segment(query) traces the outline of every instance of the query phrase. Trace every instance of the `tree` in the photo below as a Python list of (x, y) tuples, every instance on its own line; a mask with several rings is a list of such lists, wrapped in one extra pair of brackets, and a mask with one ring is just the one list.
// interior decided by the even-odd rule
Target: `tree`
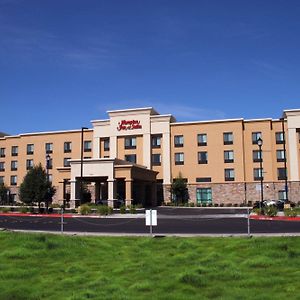
[(0, 183), (0, 202), (3, 206), (3, 204), (8, 204), (9, 202), (9, 190), (7, 186), (3, 183)]
[(171, 186), (171, 192), (173, 196), (172, 199), (176, 204), (180, 203), (184, 203), (188, 201), (189, 198), (187, 186), (186, 182), (182, 177), (181, 173), (179, 173), (178, 177), (175, 178)]
[(46, 204), (51, 203), (53, 195), (55, 194), (56, 190), (52, 185), (52, 183), (48, 181), (46, 172), (44, 168), (39, 164), (33, 168), (28, 171), (20, 187), (20, 199), (24, 204), (30, 205), (34, 203), (38, 204), (40, 211), (41, 206), (41, 202), (46, 202)]

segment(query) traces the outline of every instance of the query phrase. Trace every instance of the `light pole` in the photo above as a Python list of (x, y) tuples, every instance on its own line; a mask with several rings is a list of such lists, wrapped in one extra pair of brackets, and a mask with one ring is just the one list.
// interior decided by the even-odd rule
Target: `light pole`
[(285, 202), (287, 203), (289, 202), (288, 197), (288, 192), (287, 169), (287, 164), (286, 147), (286, 142), (285, 133), (284, 122), (285, 122), (284, 118), (281, 118), (282, 126), (283, 142), (284, 157), (284, 161), (285, 177)]
[(49, 154), (47, 154), (46, 157), (46, 168), (47, 184), (47, 192), (45, 201), (46, 203), (46, 211), (48, 214), (48, 203), (50, 191), (49, 184), (49, 176), (50, 162), (51, 158)]
[(81, 129), (81, 164), (80, 181), (80, 205), (82, 204), (83, 198), (83, 160), (84, 144), (83, 136), (84, 134), (84, 130), (86, 130), (89, 128), (83, 127)]
[(260, 136), (257, 140), (257, 144), (259, 148), (260, 158), (260, 190), (261, 194), (260, 201), (260, 210), (262, 213), (263, 199), (263, 177), (262, 154), (262, 149), (263, 141)]

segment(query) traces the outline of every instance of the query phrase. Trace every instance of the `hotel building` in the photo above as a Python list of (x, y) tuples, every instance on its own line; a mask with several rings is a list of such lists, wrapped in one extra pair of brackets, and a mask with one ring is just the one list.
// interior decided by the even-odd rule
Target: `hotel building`
[[(53, 202), (60, 202), (64, 199), (70, 199), (70, 203), (73, 207), (80, 198), (80, 179), (87, 183), (92, 194), (92, 201), (107, 200), (111, 206), (117, 198), (125, 200), (127, 205), (133, 203), (141, 203), (145, 205), (153, 205), (171, 201), (170, 185), (175, 178), (180, 175), (187, 181), (189, 201), (196, 204), (205, 203), (243, 204), (260, 200), (262, 183), (264, 199), (287, 199), (293, 202), (300, 202), (300, 110), (286, 110), (280, 119), (259, 119), (253, 120), (235, 119), (187, 122), (177, 122), (172, 115), (161, 115), (152, 108), (131, 109), (108, 111), (108, 119), (91, 121), (93, 128), (65, 131), (27, 133), (13, 136), (3, 135), (0, 139), (0, 181), (9, 187), (12, 199), (18, 202), (18, 189), (27, 171), (39, 162), (46, 168), (46, 155), (48, 159), (48, 170), (49, 178), (57, 190)], [(261, 152), (257, 143), (259, 138), (263, 141)]]

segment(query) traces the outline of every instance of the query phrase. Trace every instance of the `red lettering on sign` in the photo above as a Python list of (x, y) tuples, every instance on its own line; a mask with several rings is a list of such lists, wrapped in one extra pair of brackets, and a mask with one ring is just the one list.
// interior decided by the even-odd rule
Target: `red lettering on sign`
[(117, 130), (119, 131), (124, 130), (128, 130), (141, 129), (142, 127), (139, 120), (121, 120), (118, 124)]

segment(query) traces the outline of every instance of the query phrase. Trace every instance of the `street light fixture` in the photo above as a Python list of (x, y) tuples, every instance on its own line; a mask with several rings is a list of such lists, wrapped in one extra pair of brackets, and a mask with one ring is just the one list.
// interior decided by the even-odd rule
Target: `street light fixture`
[(83, 200), (83, 160), (84, 144), (83, 134), (84, 136), (84, 130), (88, 130), (88, 128), (86, 127), (82, 127), (81, 130), (81, 164), (80, 181), (80, 205), (82, 204)]
[(48, 185), (47, 192), (45, 201), (46, 203), (46, 211), (48, 214), (48, 205), (49, 207), (48, 203), (50, 191), (49, 182), (49, 176), (50, 162), (51, 158), (49, 154), (47, 154), (46, 157), (46, 168), (47, 184)]
[(260, 210), (262, 213), (263, 199), (263, 175), (262, 158), (262, 149), (263, 141), (260, 136), (257, 140), (257, 144), (259, 148), (260, 160), (260, 190), (261, 194), (260, 201)]

